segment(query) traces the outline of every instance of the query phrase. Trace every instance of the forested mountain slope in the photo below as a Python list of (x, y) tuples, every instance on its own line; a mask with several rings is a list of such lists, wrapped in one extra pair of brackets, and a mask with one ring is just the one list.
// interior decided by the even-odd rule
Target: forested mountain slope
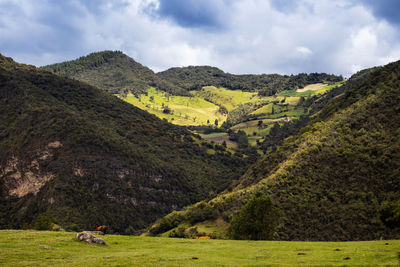
[(108, 225), (111, 230), (121, 233), (134, 231), (142, 228), (169, 211), (208, 197), (224, 189), (234, 179), (239, 178), (244, 162), (242, 158), (233, 157), (221, 147), (218, 151), (202, 146), (199, 139), (183, 128), (172, 125), (99, 89), (78, 81), (58, 76), (47, 71), (16, 63), (11, 59), (0, 55), (0, 228), (19, 228), (25, 223), (32, 223), (41, 215), (55, 218), (63, 227), (76, 229), (91, 229), (96, 222)]
[(269, 74), (253, 75), (249, 74), (245, 75), (236, 75), (224, 72), (218, 68), (207, 66), (188, 66), (190, 67), (175, 68), (171, 68), (165, 71), (157, 73), (157, 76), (165, 80), (184, 88), (191, 90), (199, 90), (204, 86), (211, 86), (222, 87), (233, 90), (239, 90), (255, 92), (259, 92), (260, 95), (274, 95), (279, 92), (286, 90), (294, 90), (305, 87), (307, 85), (317, 83), (332, 83), (342, 81), (344, 77), (322, 73), (300, 74), (288, 76), (289, 75)]
[(90, 84), (113, 94), (126, 94), (130, 92), (136, 95), (147, 92), (149, 86), (153, 86), (160, 90), (176, 95), (190, 95), (187, 91), (182, 88), (157, 77), (152, 70), (138, 63), (131, 58), (119, 51), (103, 51), (90, 54), (75, 60), (44, 66), (43, 68), (59, 75), (79, 80)]
[[(356, 79), (352, 86), (317, 113), (311, 121), (295, 135), (290, 137), (274, 152), (268, 154), (248, 169), (232, 192), (222, 194), (209, 202), (187, 208), (183, 211), (169, 215), (153, 226), (150, 233), (159, 234), (174, 226), (196, 227), (207, 224), (209, 229), (217, 229), (215, 235), (226, 235), (227, 226), (231, 218), (241, 210), (244, 203), (259, 191), (269, 195), (274, 204), (281, 210), (275, 238), (283, 240), (363, 240), (383, 238), (400, 238), (399, 230), (386, 227), (380, 219), (382, 205), (385, 201), (394, 202), (400, 200), (400, 61), (382, 67), (359, 73), (360, 77), (367, 74), (366, 78)], [(193, 214), (204, 214), (200, 220), (193, 220)]]

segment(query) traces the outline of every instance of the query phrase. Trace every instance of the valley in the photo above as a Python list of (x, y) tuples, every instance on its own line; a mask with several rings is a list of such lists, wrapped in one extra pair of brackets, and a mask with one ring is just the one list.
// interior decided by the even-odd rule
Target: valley
[[(174, 68), (156, 74), (120, 52), (103, 51), (71, 61), (38, 68), (14, 62), (11, 58), (0, 56), (1, 88), (0, 160), (2, 196), (0, 228), (35, 228), (40, 220), (61, 224), (63, 229), (70, 231), (89, 229), (95, 220), (110, 225), (110, 233), (193, 238), (204, 235), (218, 239), (254, 239), (335, 241), (397, 238), (400, 234), (396, 215), (399, 187), (397, 137), (398, 83), (396, 79), (400, 63), (363, 70), (344, 81), (342, 77), (320, 73), (289, 75), (268, 74), (256, 75), (233, 75), (209, 66)], [(264, 227), (253, 232), (252, 220), (267, 220), (255, 223)]]
[(400, 33), (399, 1), (234, 0), (193, 0), (189, 1), (143, 0), (59, 1), (0, 0), (0, 266), (339, 266), (400, 266)]

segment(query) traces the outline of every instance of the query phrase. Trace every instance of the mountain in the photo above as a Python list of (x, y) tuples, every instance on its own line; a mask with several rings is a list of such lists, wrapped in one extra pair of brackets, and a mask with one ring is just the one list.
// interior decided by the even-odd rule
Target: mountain
[(136, 95), (147, 92), (149, 85), (174, 95), (189, 95), (187, 91), (171, 83), (157, 77), (152, 70), (138, 63), (131, 58), (119, 51), (103, 51), (101, 52), (92, 53), (87, 56), (81, 57), (75, 60), (45, 66), (42, 68), (51, 71), (56, 74), (85, 82), (102, 89), (113, 94), (126, 94), (130, 92)]
[[(229, 237), (228, 230), (231, 222), (240, 220), (258, 202), (260, 193), (268, 195), (274, 204), (281, 211), (277, 222), (275, 239), (284, 240), (369, 240), (382, 238), (389, 239), (400, 238), (400, 229), (391, 227), (393, 223), (385, 225), (386, 209), (395, 206), (400, 197), (400, 61), (385, 66), (366, 70), (354, 75), (345, 91), (325, 105), (307, 124), (294, 135), (287, 138), (276, 150), (269, 151), (265, 156), (249, 168), (232, 191), (223, 193), (208, 202), (202, 202), (188, 207), (181, 211), (171, 213), (152, 226), (150, 233), (154, 235), (160, 234), (185, 236), (198, 230), (206, 234), (221, 237)], [(389, 214), (390, 222), (397, 219)]]
[(190, 67), (175, 68), (171, 68), (165, 71), (157, 73), (157, 76), (176, 85), (189, 90), (201, 90), (202, 87), (207, 86), (225, 87), (225, 88), (233, 90), (239, 90), (255, 92), (259, 92), (260, 95), (269, 95), (270, 96), (285, 90), (294, 90), (305, 87), (307, 85), (317, 83), (335, 83), (343, 80), (343, 77), (324, 73), (315, 73), (307, 74), (303, 73), (295, 75), (263, 74), (259, 75), (253, 75), (249, 74), (245, 75), (236, 75), (224, 72), (218, 68), (207, 66), (188, 66)]
[(108, 225), (112, 231), (122, 233), (133, 232), (143, 228), (167, 212), (200, 200), (209, 198), (224, 189), (241, 174), (246, 160), (232, 155), (221, 146), (206, 145), (199, 138), (184, 128), (172, 125), (113, 96), (104, 91), (79, 81), (59, 76), (45, 70), (17, 63), (10, 58), (0, 55), (0, 228), (19, 228), (26, 224), (31, 224), (42, 215), (55, 220), (66, 229), (91, 229), (96, 222)]

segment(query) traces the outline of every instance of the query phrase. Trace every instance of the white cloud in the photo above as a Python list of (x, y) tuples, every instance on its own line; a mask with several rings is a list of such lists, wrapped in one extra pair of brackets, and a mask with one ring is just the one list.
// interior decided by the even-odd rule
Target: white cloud
[(141, 63), (157, 71), (176, 66), (197, 65), (213, 65), (232, 73), (272, 73), (325, 72), (349, 75), (359, 69), (387, 63), (400, 58), (400, 38), (397, 26), (375, 18), (371, 11), (360, 4), (351, 0), (330, 1), (326, 0), (300, 0), (295, 7), (287, 6), (279, 11), (266, 0), (218, 1), (218, 22), (223, 21), (223, 27), (217, 30), (210, 30), (206, 28), (184, 27), (177, 24), (173, 19), (154, 16), (147, 11), (156, 9), (159, 5), (158, 0), (103, 0), (95, 2), (95, 6), (88, 6), (88, 2), (78, 0), (54, 2), (47, 0), (30, 1), (26, 0), (11, 1), (0, 0), (0, 52), (24, 62), (39, 65), (48, 64), (74, 58), (96, 51), (108, 49), (121, 50)]

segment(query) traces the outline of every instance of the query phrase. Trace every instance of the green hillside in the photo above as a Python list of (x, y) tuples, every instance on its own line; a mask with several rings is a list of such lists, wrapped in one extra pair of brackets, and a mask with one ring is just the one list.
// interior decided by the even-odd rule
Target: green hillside
[(59, 75), (79, 80), (90, 84), (113, 94), (125, 94), (132, 93), (136, 95), (147, 92), (149, 86), (153, 86), (163, 91), (176, 95), (188, 95), (186, 90), (161, 79), (157, 77), (152, 70), (136, 62), (131, 58), (119, 51), (101, 51), (103, 52), (92, 53), (86, 56), (74, 60), (42, 67)]
[(218, 68), (207, 66), (188, 66), (190, 67), (175, 68), (171, 68), (165, 71), (157, 73), (157, 76), (176, 85), (189, 90), (200, 90), (205, 86), (223, 87), (232, 90), (239, 90), (253, 92), (258, 92), (260, 95), (269, 96), (273, 95), (284, 90), (295, 90), (310, 84), (319, 83), (332, 83), (342, 81), (344, 77), (332, 75), (324, 73), (318, 73), (290, 75), (269, 74), (253, 75), (249, 74), (245, 75), (236, 75), (224, 72)]
[[(396, 62), (383, 67), (357, 73), (343, 94), (332, 99), (317, 113), (313, 117), (311, 121), (296, 134), (288, 138), (274, 151), (270, 151), (260, 160), (248, 169), (232, 192), (222, 194), (208, 202), (202, 202), (166, 216), (150, 229), (150, 234), (174, 235), (178, 233), (189, 237), (199, 225), (208, 225), (201, 230), (218, 237), (229, 237), (229, 224), (233, 217), (237, 217), (244, 204), (258, 192), (269, 195), (280, 213), (274, 238), (282, 240), (369, 240), (383, 238), (400, 238), (400, 230), (386, 226), (382, 222), (382, 208), (385, 202), (393, 203), (400, 199), (400, 117), (400, 62)], [(392, 219), (399, 221), (396, 214)]]
[(200, 97), (192, 96), (174, 96), (158, 90), (150, 86), (147, 93), (136, 96), (129, 94), (121, 99), (131, 104), (157, 116), (158, 118), (166, 119), (170, 122), (177, 125), (214, 125), (215, 119), (222, 123), (226, 120), (226, 114), (221, 114), (218, 106)]
[(19, 228), (33, 223), (42, 215), (53, 218), (66, 229), (91, 229), (96, 222), (108, 225), (112, 232), (132, 233), (143, 228), (164, 214), (190, 203), (209, 198), (227, 187), (234, 179), (238, 179), (245, 165), (245, 159), (233, 157), (224, 148), (201, 144), (199, 139), (184, 128), (172, 125), (101, 90), (81, 82), (58, 76), (47, 71), (16, 63), (12, 59), (0, 56), (0, 228)]
[(290, 242), (256, 241), (175, 239), (108, 235), (102, 236), (108, 246), (91, 245), (74, 240), (75, 233), (65, 232), (26, 231), (0, 231), (0, 265), (5, 266), (396, 266), (399, 262), (397, 254), (400, 250), (400, 240), (388, 240), (361, 242)]
[(321, 73), (301, 74), (288, 76), (275, 74), (267, 75), (232, 75), (216, 68), (205, 66), (178, 68), (173, 68), (155, 75), (150, 69), (141, 65), (121, 52), (104, 51), (96, 53), (71, 61), (45, 66), (44, 68), (60, 75), (80, 80), (107, 91), (134, 105), (174, 124), (184, 126), (222, 126), (226, 131), (226, 137), (217, 139), (202, 132), (198, 132), (204, 139), (221, 144), (224, 142), (233, 147), (237, 146), (234, 139), (227, 137), (229, 129), (237, 131), (241, 130), (245, 132), (248, 137), (250, 146), (255, 146), (262, 141), (273, 125), (269, 123), (255, 127), (234, 127), (244, 122), (253, 121), (263, 121), (280, 119), (280, 126), (303, 115), (308, 116), (309, 106), (321, 96), (335, 87), (342, 85), (342, 77)]

